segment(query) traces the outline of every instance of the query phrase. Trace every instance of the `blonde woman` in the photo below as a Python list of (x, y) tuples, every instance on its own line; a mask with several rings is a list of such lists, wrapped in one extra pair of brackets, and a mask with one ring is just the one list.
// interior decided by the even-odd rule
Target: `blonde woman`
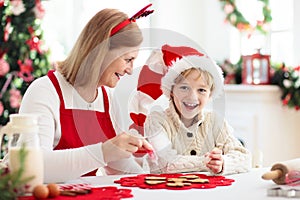
[[(143, 172), (142, 168), (131, 155), (141, 148), (151, 150), (151, 145), (145, 140), (123, 132), (118, 113), (117, 99), (113, 99), (112, 93), (109, 88), (114, 88), (123, 75), (132, 74), (133, 63), (136, 58), (143, 39), (141, 31), (135, 21), (141, 15), (136, 15), (130, 18), (124, 13), (114, 9), (104, 9), (95, 14), (85, 26), (71, 51), (65, 60), (57, 63), (56, 70), (50, 70), (47, 76), (39, 78), (31, 84), (25, 94), (21, 104), (20, 113), (33, 113), (39, 115), (39, 133), (40, 143), (44, 154), (45, 182), (59, 182), (77, 178), (84, 175), (95, 175), (97, 169), (104, 167), (107, 173), (134, 173)], [(145, 10), (151, 5), (147, 5), (139, 14), (147, 15), (154, 11)]]

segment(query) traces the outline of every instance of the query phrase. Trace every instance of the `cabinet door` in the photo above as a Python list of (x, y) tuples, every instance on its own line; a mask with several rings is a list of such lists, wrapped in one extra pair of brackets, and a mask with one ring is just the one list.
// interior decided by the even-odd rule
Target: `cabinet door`
[(234, 131), (234, 136), (238, 138), (244, 145), (245, 147), (251, 151), (253, 157), (252, 158), (252, 166), (255, 167), (262, 167), (263, 163), (261, 145), (259, 142), (258, 129), (259, 125), (259, 121), (257, 115), (253, 113), (237, 112), (233, 113), (231, 113), (226, 116), (228, 123), (233, 127)]

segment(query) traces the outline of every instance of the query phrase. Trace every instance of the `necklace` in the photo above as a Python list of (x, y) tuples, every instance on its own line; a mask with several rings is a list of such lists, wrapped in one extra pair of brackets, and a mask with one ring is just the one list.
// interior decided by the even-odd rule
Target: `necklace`
[(93, 106), (93, 102), (97, 99), (98, 95), (98, 90), (97, 88), (96, 93), (94, 97), (92, 102), (87, 102), (87, 110), (92, 110)]
[(87, 110), (92, 110), (92, 103), (88, 103), (87, 106)]
[(98, 95), (98, 90), (97, 88), (95, 96), (92, 102), (88, 102), (87, 104), (87, 108), (88, 110), (92, 110), (93, 106), (93, 102), (97, 99)]

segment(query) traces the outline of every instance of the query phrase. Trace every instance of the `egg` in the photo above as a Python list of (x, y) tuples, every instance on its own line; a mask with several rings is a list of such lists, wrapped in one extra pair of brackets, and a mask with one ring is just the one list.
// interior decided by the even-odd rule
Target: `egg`
[(47, 185), (47, 187), (49, 190), (49, 196), (50, 198), (54, 198), (60, 195), (60, 193), (59, 186), (57, 184), (51, 183)]
[(43, 199), (47, 198), (49, 194), (49, 190), (47, 186), (45, 185), (38, 185), (34, 187), (33, 192), (33, 196), (37, 198), (38, 199)]

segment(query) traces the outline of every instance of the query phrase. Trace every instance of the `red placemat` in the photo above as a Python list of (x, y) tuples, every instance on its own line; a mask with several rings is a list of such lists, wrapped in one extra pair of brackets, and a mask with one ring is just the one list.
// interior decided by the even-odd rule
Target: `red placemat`
[[(118, 180), (116, 180), (113, 182), (122, 185), (120, 186), (129, 187), (138, 187), (144, 189), (163, 189), (176, 190), (199, 189), (203, 189), (214, 188), (218, 186), (231, 186), (233, 181), (235, 180), (226, 178), (223, 176), (210, 176), (202, 174), (142, 174), (140, 175), (127, 177), (123, 177)], [(186, 183), (189, 185), (177, 186), (169, 186), (168, 183), (173, 183), (174, 178), (176, 179), (181, 178), (186, 176), (197, 177), (196, 179), (203, 179), (207, 181), (205, 183), (188, 181), (196, 178), (189, 178), (181, 181), (184, 183)], [(152, 180), (156, 177), (158, 177), (158, 181), (160, 179), (164, 179), (165, 181), (160, 183), (154, 184), (150, 184), (146, 183), (146, 180), (149, 180), (149, 176)]]
[[(103, 187), (91, 188), (91, 192), (87, 194), (74, 196), (59, 196), (55, 198), (48, 198), (46, 199), (64, 200), (70, 200), (75, 198), (81, 200), (79, 199), (90, 200), (96, 200), (94, 199), (101, 200), (119, 200), (123, 198), (129, 198), (133, 197), (133, 196), (130, 189), (120, 189), (116, 187), (111, 186), (108, 187)], [(31, 196), (26, 196), (22, 197), (19, 197), (18, 200), (36, 200), (35, 197)], [(71, 188), (65, 185), (65, 189), (66, 188), (70, 189)]]

